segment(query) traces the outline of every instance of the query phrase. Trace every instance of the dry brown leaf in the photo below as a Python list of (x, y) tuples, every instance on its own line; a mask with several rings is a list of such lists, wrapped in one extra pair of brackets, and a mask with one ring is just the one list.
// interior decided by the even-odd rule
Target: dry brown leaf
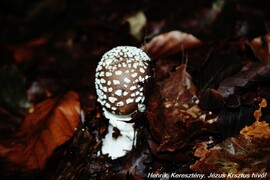
[[(224, 172), (227, 178), (229, 173), (240, 174), (248, 174), (259, 173), (263, 176), (269, 174), (269, 170), (268, 165), (270, 162), (270, 147), (269, 143), (270, 137), (270, 128), (268, 124), (264, 121), (260, 122), (258, 118), (260, 118), (261, 114), (260, 112), (262, 107), (266, 107), (266, 103), (265, 99), (259, 104), (260, 108), (253, 114), (257, 120), (250, 126), (244, 128), (238, 136), (226, 139), (225, 141), (221, 143), (216, 145), (208, 150), (204, 144), (197, 148), (194, 155), (201, 158), (189, 167), (196, 172), (211, 173), (218, 173), (223, 174)], [(253, 177), (257, 176), (255, 174)]]
[(9, 162), (14, 163), (22, 167), (22, 170), (41, 169), (44, 167), (47, 158), (51, 155), (55, 148), (64, 143), (73, 136), (76, 127), (79, 120), (80, 111), (80, 107), (79, 98), (77, 93), (71, 91), (62, 96), (58, 98), (50, 99), (44, 101), (34, 107), (34, 111), (27, 116), (19, 131), (9, 145), (0, 145), (0, 156), (5, 157)]
[(163, 82), (158, 87), (154, 92), (149, 101), (149, 105), (147, 113), (148, 118), (152, 135), (156, 141), (160, 142), (159, 151), (175, 151), (176, 149), (180, 149), (185, 145), (187, 140), (186, 133), (186, 124), (183, 122), (188, 122), (192, 119), (194, 119), (193, 115), (196, 114), (195, 120), (197, 117), (197, 109), (192, 107), (193, 101), (196, 96), (196, 89), (192, 82), (191, 78), (186, 71), (186, 65), (184, 64), (177, 68), (176, 72), (171, 73), (171, 76)]
[(218, 90), (224, 97), (228, 97), (229, 95), (238, 93), (239, 90), (253, 86), (255, 86), (260, 83), (263, 82), (268, 82), (268, 80), (270, 76), (270, 62), (265, 62), (267, 63), (250, 63), (244, 67), (241, 71), (236, 74), (232, 75), (229, 77), (223, 80), (220, 84)]
[[(190, 168), (195, 171), (205, 173), (235, 173), (239, 174), (242, 173), (246, 173), (261, 172), (259, 173), (267, 172), (267, 167), (270, 162), (270, 150), (269, 141), (270, 137), (269, 135), (270, 129), (268, 125), (266, 127), (264, 122), (257, 122), (256, 125), (252, 125), (248, 130), (249, 132), (246, 131), (239, 136), (226, 139), (223, 143), (216, 145), (208, 150), (204, 147), (196, 148), (195, 155), (201, 158), (195, 162), (195, 164), (191, 165)], [(267, 134), (267, 136), (261, 136), (256, 130), (260, 129), (262, 134)], [(257, 128), (251, 128), (255, 126)]]
[(192, 35), (184, 32), (178, 31), (172, 31), (167, 33), (161, 34), (155, 37), (149, 42), (145, 45), (151, 57), (156, 58), (164, 57), (182, 52), (183, 49), (187, 49), (190, 48), (195, 47), (201, 44), (201, 43), (202, 42)]
[(35, 53), (34, 48), (40, 46), (44, 45), (47, 41), (46, 37), (42, 37), (44, 36), (37, 38), (23, 44), (19, 45), (9, 45), (8, 48), (13, 54), (13, 56), (16, 62), (19, 63), (24, 63), (22, 62), (27, 61), (33, 57)]
[(270, 34), (268, 34), (262, 37), (258, 37), (252, 40), (251, 42), (251, 46), (254, 52), (255, 56), (256, 56), (263, 61), (270, 61)]
[(247, 137), (252, 140), (261, 139), (270, 139), (270, 131), (269, 124), (264, 121), (259, 121), (262, 116), (262, 114), (261, 109), (267, 106), (267, 102), (266, 99), (263, 98), (260, 104), (259, 105), (259, 109), (254, 112), (254, 116), (256, 120), (251, 126), (247, 126), (243, 128), (239, 133), (245, 136), (249, 136)]
[(240, 131), (240, 135), (241, 134), (245, 136), (248, 136), (249, 139), (270, 139), (270, 131), (269, 124), (264, 121), (260, 122), (261, 121), (256, 121), (255, 123), (250, 126), (247, 126)]

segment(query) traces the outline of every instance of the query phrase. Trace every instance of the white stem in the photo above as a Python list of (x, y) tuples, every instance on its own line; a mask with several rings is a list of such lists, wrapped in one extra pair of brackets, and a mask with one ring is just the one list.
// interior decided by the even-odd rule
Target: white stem
[[(136, 135), (137, 133), (134, 128), (134, 123), (128, 123), (121, 121), (116, 120), (114, 119), (110, 119), (109, 123), (108, 132), (103, 140), (102, 153), (107, 155), (113, 159), (116, 159), (120, 157), (125, 156), (128, 151), (131, 151), (136, 141)], [(120, 136), (116, 138), (113, 137), (113, 132), (114, 132), (113, 128), (117, 128), (120, 132)]]

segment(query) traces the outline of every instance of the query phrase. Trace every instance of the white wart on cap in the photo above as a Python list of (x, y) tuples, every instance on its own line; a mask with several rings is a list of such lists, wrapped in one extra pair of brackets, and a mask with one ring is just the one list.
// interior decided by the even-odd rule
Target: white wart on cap
[(102, 106), (105, 113), (108, 113), (113, 115), (128, 116), (138, 110), (140, 111), (144, 111), (145, 107), (144, 103), (145, 99), (145, 83), (153, 76), (153, 72), (150, 63), (150, 59), (147, 54), (140, 49), (135, 47), (127, 46), (118, 46), (107, 52), (103, 56), (96, 69), (95, 84), (98, 97), (98, 101)]

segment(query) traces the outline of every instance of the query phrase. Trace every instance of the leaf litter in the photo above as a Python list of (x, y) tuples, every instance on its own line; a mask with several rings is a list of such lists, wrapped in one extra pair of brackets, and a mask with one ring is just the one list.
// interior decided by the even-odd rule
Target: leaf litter
[(34, 169), (41, 169), (45, 166), (47, 158), (49, 158), (53, 152), (55, 148), (64, 143), (71, 137), (72, 137), (76, 127), (79, 119), (80, 105), (78, 99), (78, 95), (74, 92), (69, 92), (62, 97), (52, 99), (48, 99), (33, 107), (32, 112), (27, 115), (24, 121), (19, 130), (12, 139), (8, 141), (0, 146), (1, 157), (5, 157), (9, 161), (18, 165), (22, 170), (27, 171)]

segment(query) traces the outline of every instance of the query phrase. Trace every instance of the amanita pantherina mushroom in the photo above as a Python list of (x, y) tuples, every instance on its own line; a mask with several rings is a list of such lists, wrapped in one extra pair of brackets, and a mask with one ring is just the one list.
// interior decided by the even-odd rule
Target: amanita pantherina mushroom
[[(137, 112), (144, 112), (146, 107), (145, 102), (146, 87), (153, 75), (153, 71), (150, 64), (150, 59), (146, 53), (136, 47), (126, 46), (118, 46), (107, 52), (103, 56), (96, 69), (95, 84), (96, 90), (98, 97), (97, 101), (101, 104), (105, 116), (109, 121), (109, 125), (108, 132), (103, 141), (102, 149), (101, 150), (103, 154), (108, 154), (113, 159), (124, 156), (126, 152), (132, 150), (132, 149), (136, 142), (136, 131), (134, 128), (134, 122), (129, 122), (132, 120), (132, 116)], [(119, 135), (116, 137), (117, 131)]]

